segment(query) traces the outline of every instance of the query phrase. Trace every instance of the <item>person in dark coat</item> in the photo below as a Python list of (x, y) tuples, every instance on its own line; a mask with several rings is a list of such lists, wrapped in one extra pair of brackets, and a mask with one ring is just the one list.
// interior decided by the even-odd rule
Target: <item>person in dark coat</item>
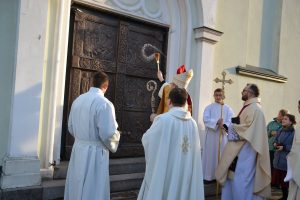
[(285, 200), (286, 200), (288, 195), (288, 183), (283, 181), (287, 173), (287, 156), (291, 149), (293, 141), (295, 131), (293, 125), (296, 124), (295, 117), (295, 116), (290, 114), (286, 114), (283, 118), (282, 123), (282, 127), (278, 132), (273, 143), (276, 150), (274, 156), (273, 164), (274, 168), (274, 173), (272, 177), (272, 182), (273, 182), (281, 186), (282, 193), (283, 197), (280, 199)]
[[(270, 158), (271, 170), (271, 174), (273, 174), (274, 169), (273, 164), (274, 154), (276, 149), (275, 148), (273, 145), (275, 138), (277, 134), (277, 131), (282, 128), (282, 124), (281, 123), (284, 116), (284, 115), (288, 114), (288, 111), (285, 109), (281, 109), (278, 113), (277, 117), (275, 117), (272, 121), (268, 123), (267, 128), (268, 137), (269, 147)], [(277, 186), (273, 183), (271, 183), (272, 186)]]

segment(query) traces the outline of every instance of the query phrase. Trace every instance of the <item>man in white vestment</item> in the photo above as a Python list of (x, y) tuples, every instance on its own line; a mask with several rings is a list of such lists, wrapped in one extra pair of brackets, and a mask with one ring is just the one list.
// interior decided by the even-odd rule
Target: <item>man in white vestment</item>
[(93, 85), (87, 93), (81, 95), (73, 102), (69, 116), (68, 127), (69, 131), (75, 138), (68, 169), (64, 195), (64, 199), (69, 200), (110, 200), (109, 162), (109, 151), (116, 152), (119, 142), (120, 134), (117, 130), (118, 125), (115, 118), (115, 110), (113, 105), (104, 95), (108, 87), (109, 81), (108, 76), (103, 72), (97, 72), (93, 77)]
[(156, 117), (152, 125), (143, 136), (142, 141), (144, 147), (146, 163), (146, 170), (144, 179), (138, 196), (138, 200), (204, 200), (204, 193), (202, 173), (200, 142), (197, 125), (190, 113), (184, 108), (188, 95), (185, 89), (181, 88), (173, 88), (169, 94), (169, 111)]
[[(271, 174), (269, 156), (268, 138), (267, 138), (265, 118), (260, 105), (259, 90), (255, 84), (247, 84), (242, 93), (242, 100), (245, 101), (243, 107), (237, 117), (233, 119), (228, 132), (229, 134), (228, 141), (225, 147), (220, 161), (216, 171), (216, 179), (223, 186), (222, 191), (222, 200), (259, 200), (267, 198), (271, 195), (271, 188), (270, 184), (271, 180)], [(237, 134), (233, 138), (231, 134)]]
[[(217, 88), (214, 92), (214, 98), (215, 102), (209, 105), (205, 108), (203, 116), (203, 120), (205, 125), (205, 136), (204, 143), (202, 160), (203, 168), (203, 175), (204, 181), (211, 181), (215, 180), (215, 170), (217, 166), (219, 153), (221, 155), (227, 141), (226, 133), (223, 129), (223, 123), (229, 126), (233, 113), (232, 109), (228, 105), (224, 104), (222, 106), (223, 98), (223, 91), (221, 88)], [(220, 151), (219, 148), (219, 139), (221, 133), (221, 138)]]

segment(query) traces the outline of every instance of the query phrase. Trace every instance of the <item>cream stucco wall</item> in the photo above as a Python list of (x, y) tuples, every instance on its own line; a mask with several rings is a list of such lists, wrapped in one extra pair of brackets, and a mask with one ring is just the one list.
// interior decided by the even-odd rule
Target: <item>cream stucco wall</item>
[[(297, 108), (297, 103), (300, 98), (300, 87), (297, 81), (300, 70), (299, 63), (300, 53), (297, 49), (300, 45), (300, 23), (298, 19), (300, 18), (300, 2), (296, 0), (286, 1), (257, 1), (259, 0), (249, 1), (230, 0), (226, 1), (219, 1), (216, 28), (224, 33), (221, 40), (217, 45), (215, 57), (214, 77), (218, 77), (223, 70), (229, 72), (228, 77), (234, 81), (234, 84), (226, 87), (226, 103), (230, 105), (237, 114), (242, 106), (241, 96), (241, 92), (246, 83), (256, 83), (259, 87), (261, 91), (262, 105), (264, 109), (267, 122), (277, 115), (278, 110), (282, 108), (286, 108), (299, 119)], [(245, 66), (246, 64), (261, 67), (269, 68), (288, 78), (287, 83), (278, 83), (270, 81), (237, 75), (235, 72), (235, 66)], [(214, 83), (214, 88), (221, 86)]]
[(0, 24), (2, 24), (0, 31), (0, 67), (1, 71), (0, 76), (0, 97), (1, 101), (0, 108), (0, 137), (1, 135), (0, 144), (0, 165), (2, 165), (3, 159), (7, 151), (7, 144), (9, 133), (11, 110), (12, 88), (14, 83), (13, 82), (13, 77), (15, 66), (15, 61), (17, 37), (18, 19), (19, 5), (19, 1), (0, 1)]
[[(281, 98), (281, 106), (285, 107), (291, 111), (291, 113), (295, 114), (297, 121), (300, 121), (300, 116), (297, 110), (298, 100), (300, 100), (300, 86), (299, 82), (300, 66), (300, 53), (299, 49), (300, 45), (300, 1), (296, 0), (291, 0), (287, 1), (283, 1), (282, 6), (282, 18), (280, 38), (279, 62), (278, 72), (284, 76), (288, 77), (288, 83), (283, 86), (283, 90)], [(271, 97), (267, 99), (271, 102)], [(274, 90), (276, 91), (276, 87)]]
[[(224, 32), (219, 43), (216, 43), (214, 76), (219, 78), (221, 73), (225, 68), (227, 72), (227, 77), (232, 79), (234, 81), (234, 85), (226, 86), (226, 96), (225, 103), (229, 104), (233, 109), (236, 114), (241, 104), (239, 90), (244, 86), (247, 81), (233, 74), (234, 72), (233, 66), (234, 67), (238, 65), (245, 66), (246, 62), (247, 53), (248, 15), (249, 5), (248, 1), (229, 0), (225, 2), (223, 1), (219, 1), (217, 10), (217, 24), (216, 26), (218, 30)], [(214, 84), (214, 88), (220, 87), (220, 84)]]

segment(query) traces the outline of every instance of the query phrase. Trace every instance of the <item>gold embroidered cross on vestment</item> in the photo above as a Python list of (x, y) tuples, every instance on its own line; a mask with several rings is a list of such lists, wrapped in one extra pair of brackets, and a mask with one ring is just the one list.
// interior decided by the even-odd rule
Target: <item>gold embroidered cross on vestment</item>
[(183, 142), (181, 146), (182, 148), (182, 152), (186, 154), (189, 150), (190, 146), (187, 135), (186, 134), (183, 138)]

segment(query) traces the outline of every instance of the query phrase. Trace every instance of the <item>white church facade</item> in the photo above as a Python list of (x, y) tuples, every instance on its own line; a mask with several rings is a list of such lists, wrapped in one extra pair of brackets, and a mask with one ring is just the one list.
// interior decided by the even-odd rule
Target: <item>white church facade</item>
[[(112, 86), (116, 88), (109, 94), (114, 98), (122, 128), (126, 137), (123, 142), (127, 149), (126, 143), (134, 143), (142, 134), (137, 127), (131, 130), (130, 126), (140, 126), (125, 120), (144, 118), (151, 112), (150, 95), (145, 86), (131, 86), (130, 81), (143, 84), (151, 79), (158, 81), (155, 77), (156, 63), (144, 64), (131, 46), (142, 48), (143, 41), (154, 41), (165, 56), (161, 65), (167, 81), (171, 80), (178, 66), (185, 64), (187, 69), (193, 69), (194, 75), (188, 89), (193, 101), (193, 116), (199, 126), (199, 134), (203, 135), (204, 129), (202, 117), (205, 106), (212, 102), (213, 90), (222, 85), (214, 82), (215, 77), (222, 78), (221, 72), (226, 71), (226, 79), (232, 79), (233, 84), (225, 86), (226, 96), (225, 102), (233, 108), (234, 112), (238, 113), (242, 105), (241, 92), (246, 83), (256, 83), (261, 91), (262, 104), (267, 122), (276, 116), (278, 111), (283, 108), (287, 109), (299, 119), (297, 103), (300, 98), (300, 87), (298, 80), (300, 57), (300, 1), (296, 0), (283, 1), (279, 0), (231, 0), (225, 1), (215, 0), (44, 0), (5, 0), (0, 2), (0, 21), (2, 26), (0, 30), (0, 100), (0, 145), (1, 189), (41, 185), (41, 177), (53, 174), (53, 168), (49, 163), (60, 165), (63, 153), (68, 151), (68, 138), (64, 129), (69, 107), (75, 94), (84, 92), (84, 76), (89, 77), (93, 71), (105, 69), (114, 80)], [(117, 43), (110, 43), (104, 39), (98, 42), (96, 33), (100, 33)], [(106, 41), (111, 50), (96, 48), (93, 44), (103, 45)], [(125, 94), (117, 88), (123, 85), (121, 80), (126, 82)], [(76, 75), (77, 71), (81, 78), (76, 92)], [(149, 68), (140, 72), (138, 66)], [(102, 32), (101, 28), (111, 30), (106, 33)], [(88, 40), (89, 33), (94, 40)], [(135, 98), (144, 101), (136, 103)], [(151, 123), (140, 120), (141, 124)], [(143, 89), (147, 94), (144, 99)], [(122, 54), (126, 57), (123, 63)], [(123, 72), (121, 66), (127, 69)]]

